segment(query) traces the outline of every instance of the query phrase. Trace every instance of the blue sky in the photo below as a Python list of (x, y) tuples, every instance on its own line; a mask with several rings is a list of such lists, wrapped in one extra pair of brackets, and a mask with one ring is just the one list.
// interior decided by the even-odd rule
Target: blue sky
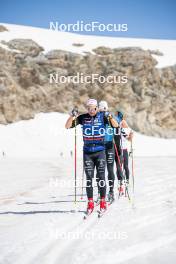
[(128, 24), (128, 32), (98, 32), (93, 33), (83, 32), (80, 34), (91, 34), (113, 36), (145, 38), (168, 39), (176, 39), (176, 1), (172, 0), (157, 0), (149, 1), (139, 0), (105, 0), (87, 0), (89, 1), (79, 0), (72, 1), (64, 0), (55, 0), (51, 1), (45, 0), (32, 1), (16, 0), (0, 0), (0, 22), (33, 26), (38, 27), (49, 28), (49, 22), (52, 21), (66, 24), (71, 23), (75, 23), (79, 20), (81, 20), (85, 23), (96, 21), (106, 24), (110, 23), (123, 24)]

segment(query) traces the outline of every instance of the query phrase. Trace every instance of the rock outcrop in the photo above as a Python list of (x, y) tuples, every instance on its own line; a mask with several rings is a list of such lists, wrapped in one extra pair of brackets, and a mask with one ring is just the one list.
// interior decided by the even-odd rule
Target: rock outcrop
[(1, 25), (0, 26), (0, 32), (8, 31), (8, 30), (5, 26)]
[[(68, 112), (74, 105), (78, 105), (80, 112), (85, 112), (85, 101), (90, 97), (94, 97), (98, 100), (107, 100), (110, 106), (110, 110), (113, 111), (120, 109), (125, 113), (127, 121), (133, 129), (147, 135), (170, 138), (176, 137), (176, 66), (168, 67), (160, 69), (156, 68), (157, 62), (151, 54), (162, 56), (159, 51), (144, 50), (140, 48), (117, 48), (113, 49), (106, 47), (98, 47), (91, 52), (83, 55), (73, 53), (61, 50), (53, 50), (45, 54), (43, 52), (43, 48), (32, 40), (24, 39), (15, 39), (8, 42), (2, 42), (13, 51), (10, 51), (0, 47), (0, 124), (6, 124), (23, 119), (33, 118), (36, 113), (53, 111)], [(100, 83), (96, 80), (94, 84), (82, 83), (77, 84), (69, 83), (49, 83), (49, 75), (55, 73), (59, 76), (74, 76), (79, 72), (84, 75), (88, 75), (96, 73), (105, 76), (127, 76), (128, 80), (127, 83)]]

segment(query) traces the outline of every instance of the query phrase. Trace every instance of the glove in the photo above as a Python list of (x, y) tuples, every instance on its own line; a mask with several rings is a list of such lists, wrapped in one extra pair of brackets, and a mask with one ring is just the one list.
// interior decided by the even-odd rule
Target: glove
[(73, 108), (73, 109), (70, 114), (70, 115), (74, 117), (78, 116), (78, 108), (74, 107), (76, 108)]
[(110, 112), (106, 111), (105, 113), (105, 117), (110, 118), (111, 120), (112, 116), (110, 113)]

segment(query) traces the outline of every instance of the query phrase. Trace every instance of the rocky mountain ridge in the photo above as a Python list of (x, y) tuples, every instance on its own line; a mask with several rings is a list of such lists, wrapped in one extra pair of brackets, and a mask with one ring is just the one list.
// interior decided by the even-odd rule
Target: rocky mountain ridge
[[(147, 135), (170, 138), (176, 137), (176, 65), (160, 69), (156, 68), (157, 62), (152, 55), (162, 56), (161, 51), (148, 50), (144, 50), (138, 47), (117, 48), (113, 49), (106, 47), (98, 47), (90, 53), (88, 52), (83, 55), (61, 50), (52, 50), (44, 54), (44, 49), (31, 39), (14, 39), (7, 42), (1, 41), (0, 53), (0, 124), (7, 124), (21, 120), (33, 118), (36, 113), (56, 111), (61, 112), (68, 112), (74, 105), (78, 106), (81, 113), (86, 111), (85, 102), (90, 96), (99, 100), (105, 100), (109, 103), (111, 112), (120, 109), (125, 113), (128, 123), (134, 130)], [(121, 76), (126, 75), (128, 78), (128, 82), (124, 84), (112, 84), (95, 82), (94, 84), (82, 83), (78, 84), (68, 83), (49, 83), (49, 74), (56, 73), (60, 76), (68, 76), (75, 75), (79, 72), (85, 75), (97, 73), (104, 76)]]

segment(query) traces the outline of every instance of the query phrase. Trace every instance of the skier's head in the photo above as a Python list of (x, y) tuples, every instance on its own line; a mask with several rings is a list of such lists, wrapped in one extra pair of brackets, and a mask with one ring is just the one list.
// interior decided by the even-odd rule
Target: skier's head
[(108, 111), (108, 105), (106, 101), (100, 101), (99, 104), (99, 111)]
[(117, 110), (115, 115), (118, 122), (119, 123), (123, 120), (124, 116), (122, 111)]
[(97, 100), (93, 99), (88, 99), (87, 103), (86, 106), (87, 104), (87, 109), (90, 116), (95, 116), (97, 114), (98, 108)]

